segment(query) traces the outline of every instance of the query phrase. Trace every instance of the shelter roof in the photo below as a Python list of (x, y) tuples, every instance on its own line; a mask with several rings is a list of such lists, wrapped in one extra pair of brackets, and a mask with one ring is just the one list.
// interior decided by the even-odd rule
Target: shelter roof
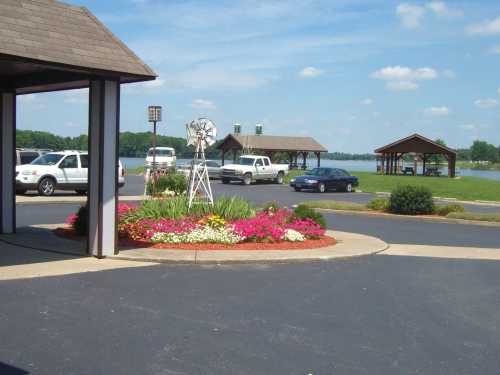
[(323, 152), (328, 152), (328, 150), (311, 137), (274, 136), (268, 135), (255, 135), (229, 134), (217, 148), (222, 149), (236, 148), (243, 149), (254, 149), (270, 151), (284, 151)]
[(457, 154), (456, 151), (446, 146), (440, 144), (421, 135), (415, 133), (407, 137), (375, 150), (375, 153), (408, 153), (412, 152), (417, 153), (453, 154)]
[(122, 42), (115, 36), (86, 8), (69, 5), (55, 0), (0, 0), (0, 89), (16, 89), (18, 93), (45, 91), (83, 87), (88, 86), (88, 77), (104, 77), (117, 79), (124, 83), (151, 80), (156, 79), (156, 74)]

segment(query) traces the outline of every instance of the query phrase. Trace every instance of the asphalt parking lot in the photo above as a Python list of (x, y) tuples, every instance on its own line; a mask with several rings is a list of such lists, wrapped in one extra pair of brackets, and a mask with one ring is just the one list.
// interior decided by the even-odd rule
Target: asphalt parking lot
[(0, 290), (0, 374), (191, 374), (277, 374), (296, 375), (390, 374), (498, 375), (500, 344), (500, 321), (499, 308), (500, 262), (450, 260), (406, 257), (370, 256), (350, 260), (320, 263), (247, 266), (179, 266), (165, 265), (2, 282)]
[[(9, 338), (0, 343), (0, 374), (301, 374), (327, 375), (358, 374), (440, 374), (445, 375), (498, 374), (500, 343), (499, 297), (500, 261), (487, 261), (378, 255), (331, 262), (263, 265), (192, 266), (160, 265), (20, 280), (2, 281), (0, 291), (0, 337)], [(338, 214), (325, 214), (330, 228), (373, 235), (390, 243), (419, 244), (500, 248), (498, 227), (423, 222), (417, 219), (374, 217)], [(214, 188), (216, 195), (239, 195), (257, 203), (275, 200), (287, 205), (314, 198), (370, 200), (370, 195), (337, 193), (319, 194), (291, 192), (287, 187), (261, 184), (250, 186), (216, 184)], [(17, 207), (18, 226), (33, 223), (61, 223), (69, 213), (75, 212), (80, 204), (24, 204)], [(141, 183), (133, 177), (121, 194), (136, 194)]]

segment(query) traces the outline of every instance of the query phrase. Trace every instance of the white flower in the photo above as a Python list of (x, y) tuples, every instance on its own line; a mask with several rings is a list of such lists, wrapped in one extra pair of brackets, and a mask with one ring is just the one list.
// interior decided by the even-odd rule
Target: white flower
[(305, 241), (305, 237), (299, 232), (295, 230), (291, 229), (286, 229), (283, 239), (286, 241), (295, 242), (301, 242)]
[(241, 242), (244, 239), (233, 232), (232, 228), (220, 227), (222, 228), (215, 228), (208, 226), (203, 226), (205, 227), (198, 228), (188, 233), (181, 234), (157, 232), (151, 238), (152, 243), (210, 243), (233, 244)]

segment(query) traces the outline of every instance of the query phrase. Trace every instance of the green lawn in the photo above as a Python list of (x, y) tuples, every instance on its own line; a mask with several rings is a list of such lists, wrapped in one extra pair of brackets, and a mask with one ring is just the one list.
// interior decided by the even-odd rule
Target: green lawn
[(390, 192), (398, 185), (410, 185), (425, 186), (431, 189), (434, 196), (454, 198), (465, 200), (477, 200), (500, 201), (500, 181), (474, 177), (463, 177), (456, 179), (452, 179), (445, 177), (402, 176), (395, 176), (381, 175), (369, 172), (353, 172), (351, 173), (359, 178), (360, 185), (358, 189), (364, 192)]

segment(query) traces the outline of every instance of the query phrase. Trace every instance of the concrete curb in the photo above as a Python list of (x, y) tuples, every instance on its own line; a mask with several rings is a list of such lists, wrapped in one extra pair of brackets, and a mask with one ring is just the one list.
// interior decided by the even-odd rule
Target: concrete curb
[(394, 256), (419, 257), (433, 258), (452, 259), (475, 260), (479, 260), (500, 261), (500, 249), (492, 248), (463, 247), (443, 246), (417, 245), (413, 244), (391, 244), (390, 248), (379, 255)]
[(366, 216), (381, 217), (399, 220), (411, 219), (432, 222), (446, 223), (453, 224), (472, 225), (494, 227), (500, 227), (500, 223), (494, 222), (471, 220), (448, 218), (444, 217), (409, 215), (401, 215), (371, 211), (340, 210), (332, 209), (315, 208), (315, 210), (326, 213), (333, 213), (347, 215), (359, 215)]
[(336, 238), (337, 245), (318, 249), (298, 250), (251, 250), (247, 251), (231, 250), (212, 250), (208, 251), (155, 249), (150, 248), (122, 250), (115, 256), (107, 257), (107, 259), (114, 259), (144, 262), (186, 264), (227, 264), (262, 263), (284, 263), (321, 261), (354, 257), (377, 254), (389, 248), (388, 244), (377, 238), (348, 232), (328, 231), (327, 234)]
[[(79, 204), (84, 203), (88, 200), (86, 196), (54, 196), (50, 197), (30, 196), (16, 196), (16, 205), (45, 204)], [(128, 202), (141, 201), (145, 200), (149, 198), (142, 195), (136, 196), (119, 196), (119, 201), (124, 202)]]
[[(105, 257), (105, 259), (114, 260), (159, 263), (186, 264), (265, 263), (281, 263), (321, 261), (354, 257), (377, 254), (388, 249), (389, 245), (380, 239), (365, 235), (353, 233), (336, 231), (327, 231), (327, 234), (337, 239), (337, 245), (318, 249), (296, 250), (247, 250), (243, 251), (237, 250), (193, 250), (141, 248), (120, 250), (118, 255)], [(89, 257), (85, 252), (84, 246), (81, 242), (56, 236), (51, 230), (64, 226), (64, 224), (50, 224), (20, 228), (17, 235), (10, 235), (0, 236), (0, 240), (10, 245), (40, 251), (80, 257)]]

